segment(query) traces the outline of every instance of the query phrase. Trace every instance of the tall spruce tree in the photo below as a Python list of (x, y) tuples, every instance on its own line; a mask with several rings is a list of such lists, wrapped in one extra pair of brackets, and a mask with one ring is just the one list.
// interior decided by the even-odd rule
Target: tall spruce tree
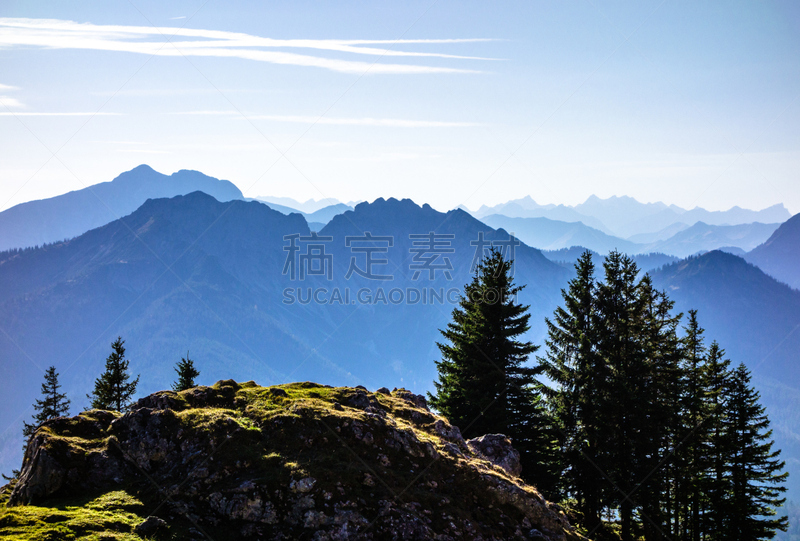
[[(539, 362), (551, 385), (544, 392), (560, 438), (564, 495), (576, 501), (582, 526), (595, 538), (704, 541), (769, 539), (775, 531), (786, 528), (786, 518), (774, 518), (774, 508), (782, 503), (785, 475), (778, 451), (773, 451), (768, 419), (743, 365), (734, 372), (716, 341), (706, 348), (696, 311), (690, 312), (682, 337), (677, 330), (683, 314), (673, 314), (674, 304), (664, 292), (656, 291), (648, 275), (641, 276), (634, 260), (614, 251), (605, 258), (603, 281), (595, 280), (590, 254), (583, 254), (576, 265), (576, 276), (562, 294), (564, 302), (547, 321), (547, 350)], [(618, 524), (608, 529), (600, 520), (604, 515)]]
[(490, 433), (502, 433), (510, 436), (521, 455), (524, 477), (535, 480), (546, 494), (554, 492), (557, 473), (553, 465), (555, 444), (545, 409), (535, 389), (537, 369), (526, 365), (527, 357), (538, 349), (533, 344), (516, 339), (529, 329), (527, 307), (516, 302), (516, 296), (523, 286), (515, 286), (510, 272), (512, 263), (504, 259), (501, 252), (493, 249), (477, 267), (473, 280), (466, 285), (458, 306), (452, 311), (452, 320), (442, 332), (448, 343), (437, 343), (443, 357), (436, 363), (439, 375), (434, 394), (429, 393), (430, 404), (461, 429), (467, 438)]
[(725, 429), (728, 405), (726, 390), (729, 386), (733, 374), (730, 368), (730, 361), (725, 358), (725, 352), (715, 340), (708, 349), (703, 377), (703, 385), (706, 390), (708, 419), (706, 423), (707, 437), (705, 464), (706, 471), (701, 481), (701, 492), (705, 498), (705, 507), (701, 527), (704, 538), (713, 541), (724, 541), (729, 513), (728, 498), (728, 477), (725, 470), (729, 459), (728, 452), (731, 447)]
[(776, 518), (776, 511), (786, 500), (779, 495), (786, 491), (785, 482), (789, 472), (781, 472), (786, 464), (779, 459), (780, 450), (773, 450), (774, 442), (771, 438), (772, 433), (764, 407), (760, 403), (760, 394), (750, 385), (751, 375), (743, 363), (734, 370), (726, 390), (727, 410), (727, 474), (729, 479), (724, 526), (725, 534), (719, 538), (752, 541), (772, 539), (777, 531), (786, 531), (789, 519), (784, 516)]
[(576, 277), (569, 282), (567, 290), (561, 290), (564, 307), (558, 307), (551, 318), (546, 319), (547, 334), (545, 355), (539, 359), (545, 375), (554, 385), (545, 389), (549, 406), (555, 419), (562, 462), (563, 491), (575, 499), (587, 530), (597, 531), (601, 524), (602, 503), (609, 488), (600, 466), (604, 459), (600, 451), (602, 423), (597, 415), (603, 410), (601, 404), (609, 397), (604, 384), (607, 376), (606, 368), (594, 347), (597, 335), (595, 308), (594, 266), (591, 253), (585, 250), (575, 265)]
[(194, 362), (189, 358), (189, 354), (187, 350), (187, 356), (177, 363), (175, 370), (178, 375), (178, 381), (173, 384), (173, 390), (179, 392), (196, 386), (195, 379), (199, 376), (199, 372), (194, 365)]
[(644, 368), (642, 376), (640, 397), (649, 397), (635, 407), (640, 410), (637, 432), (637, 453), (638, 467), (641, 477), (632, 495), (639, 504), (638, 514), (646, 540), (662, 540), (668, 528), (669, 518), (668, 496), (670, 492), (671, 470), (669, 466), (674, 427), (679, 424), (680, 408), (678, 399), (680, 391), (681, 348), (677, 330), (682, 314), (672, 314), (674, 304), (665, 293), (653, 289), (649, 276), (645, 276), (639, 283), (640, 293), (644, 301), (642, 346), (644, 353)]
[(129, 406), (132, 397), (136, 391), (140, 376), (137, 376), (135, 380), (131, 380), (128, 372), (129, 362), (125, 357), (124, 341), (119, 336), (112, 344), (112, 352), (106, 360), (105, 371), (95, 382), (94, 392), (87, 396), (91, 402), (91, 408), (108, 410), (123, 411)]
[(60, 392), (61, 385), (58, 380), (58, 374), (55, 367), (51, 366), (45, 372), (44, 381), (41, 386), (41, 391), (42, 399), (37, 399), (33, 405), (36, 412), (33, 416), (34, 423), (24, 422), (23, 433), (27, 442), (29, 438), (43, 422), (61, 416), (67, 415), (69, 411), (70, 402), (67, 398), (66, 394)]
[(638, 505), (640, 483), (647, 474), (643, 458), (644, 449), (641, 444), (642, 430), (650, 430), (646, 405), (650, 399), (648, 382), (650, 378), (644, 342), (646, 334), (645, 319), (648, 298), (643, 294), (638, 279), (638, 268), (632, 258), (612, 251), (604, 261), (605, 280), (598, 285), (596, 305), (599, 321), (596, 345), (607, 367), (607, 384), (613, 392), (612, 399), (605, 401), (601, 413), (605, 425), (603, 447), (608, 457), (604, 469), (616, 489), (607, 502), (617, 508), (620, 519), (622, 541), (631, 541), (634, 537), (634, 512)]
[(680, 476), (676, 480), (676, 513), (680, 527), (675, 533), (681, 538), (690, 541), (699, 541), (701, 536), (701, 514), (704, 507), (702, 489), (703, 480), (705, 473), (705, 454), (707, 450), (707, 428), (711, 421), (712, 412), (708, 410), (709, 402), (703, 382), (705, 374), (706, 349), (703, 338), (704, 330), (699, 324), (696, 310), (690, 310), (685, 328), (682, 393), (681, 398), (682, 424), (678, 439), (679, 448), (676, 453), (676, 457), (680, 464)]

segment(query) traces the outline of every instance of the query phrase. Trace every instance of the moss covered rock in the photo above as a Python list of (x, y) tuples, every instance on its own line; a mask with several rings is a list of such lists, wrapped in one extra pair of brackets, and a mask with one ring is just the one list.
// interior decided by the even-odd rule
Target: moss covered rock
[[(363, 388), (335, 388), (306, 382), (269, 387), (226, 380), (209, 387), (198, 387), (177, 393), (168, 390), (142, 398), (125, 415), (95, 410), (46, 422), (33, 436), (26, 450), (21, 476), (8, 497), (8, 507), (0, 519), (0, 536), (22, 532), (25, 510), (67, 509), (98, 512), (90, 503), (124, 493), (140, 503), (140, 509), (116, 507), (121, 514), (114, 527), (110, 518), (104, 524), (108, 534), (138, 537), (136, 527), (151, 516), (163, 519), (167, 526), (158, 528), (158, 538), (271, 539), (581, 539), (558, 508), (544, 500), (535, 488), (519, 480), (518, 457), (508, 441), (497, 434), (479, 441), (464, 441), (458, 429), (429, 411), (423, 398), (403, 389), (372, 393)], [(52, 518), (47, 528), (70, 528), (67, 516)], [(81, 500), (72, 507), (57, 503), (71, 498)]]

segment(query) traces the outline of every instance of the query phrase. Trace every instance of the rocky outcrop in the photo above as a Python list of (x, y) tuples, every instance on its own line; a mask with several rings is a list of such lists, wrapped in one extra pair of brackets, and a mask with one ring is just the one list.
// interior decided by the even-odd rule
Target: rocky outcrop
[(469, 448), (477, 455), (485, 459), (502, 468), (515, 477), (520, 475), (522, 471), (519, 452), (512, 445), (511, 440), (504, 435), (500, 434), (491, 434), (471, 439), (466, 442)]
[(138, 533), (190, 539), (202, 531), (215, 538), (215, 532), (247, 538), (336, 540), (357, 539), (580, 539), (561, 511), (520, 480), (519, 455), (504, 435), (489, 435), (465, 441), (458, 429), (429, 411), (423, 397), (402, 389), (372, 393), (363, 388), (334, 388), (305, 382), (266, 388), (251, 382), (222, 381), (211, 387), (198, 387), (179, 393), (165, 391), (142, 398), (125, 415), (95, 410), (46, 422), (30, 439), (21, 475), (10, 497), (9, 505), (47, 502), (68, 495), (85, 494), (91, 496), (124, 489), (153, 504), (154, 515), (139, 525)]

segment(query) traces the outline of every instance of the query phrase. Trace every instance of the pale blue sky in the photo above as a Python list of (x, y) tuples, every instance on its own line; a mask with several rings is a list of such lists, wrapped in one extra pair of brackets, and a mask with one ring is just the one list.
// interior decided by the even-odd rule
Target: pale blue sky
[[(6, 1), (0, 7), (0, 209), (105, 181), (143, 162), (166, 174), (186, 167), (235, 182), (247, 196), (268, 195), (308, 199), (372, 200), (377, 197), (408, 197), (444, 210), (462, 204), (472, 208), (528, 195), (541, 203), (579, 203), (589, 196), (631, 195), (639, 200), (721, 209), (736, 205), (755, 209), (782, 202), (793, 212), (800, 212), (800, 6), (792, 2), (514, 2), (228, 2), (210, 1), (160, 2), (128, 0), (120, 2), (38, 3)], [(473, 40), (413, 43), (406, 40)]]

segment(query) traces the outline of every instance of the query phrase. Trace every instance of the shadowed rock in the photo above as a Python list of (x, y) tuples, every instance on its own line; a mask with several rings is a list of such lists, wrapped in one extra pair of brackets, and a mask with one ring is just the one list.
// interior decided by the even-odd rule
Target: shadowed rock
[(141, 399), (125, 415), (94, 410), (44, 423), (29, 441), (20, 479), (9, 498), (9, 506), (31, 503), (45, 505), (54, 498), (96, 495), (126, 489), (145, 497), (155, 483), (170, 498), (134, 530), (141, 535), (188, 535), (174, 529), (174, 517), (184, 517), (210, 534), (237, 535), (243, 538), (386, 539), (518, 539), (581, 540), (560, 510), (542, 498), (536, 489), (519, 480), (519, 455), (504, 435), (489, 435), (465, 442), (458, 428), (428, 410), (423, 398), (403, 389), (377, 393), (355, 388), (333, 388), (305, 382), (267, 388), (225, 379), (210, 387), (198, 387), (181, 392), (163, 391)]

